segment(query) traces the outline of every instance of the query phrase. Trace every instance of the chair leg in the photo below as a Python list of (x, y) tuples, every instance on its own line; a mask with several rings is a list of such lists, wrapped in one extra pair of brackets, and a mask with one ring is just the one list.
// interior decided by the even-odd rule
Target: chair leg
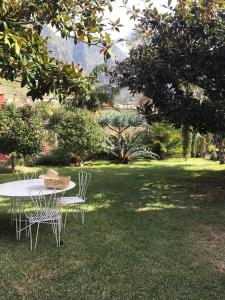
[(13, 202), (13, 198), (10, 198), (11, 212), (11, 226), (13, 226), (13, 216), (14, 218), (13, 213), (13, 204), (14, 206)]
[(15, 200), (12, 196), (10, 200), (11, 204), (11, 226), (13, 227), (16, 222), (15, 223), (17, 215), (16, 214), (16, 198)]
[(31, 222), (29, 225), (29, 232), (30, 240), (31, 252), (32, 250), (32, 235)]
[(81, 215), (82, 221), (82, 225), (84, 225), (84, 210), (82, 206), (81, 209)]
[(55, 228), (54, 221), (51, 221), (51, 223), (53, 234), (55, 234)]
[(25, 219), (25, 227), (26, 227), (25, 231), (26, 237), (29, 237), (29, 231), (28, 222), (26, 218)]
[(36, 237), (35, 244), (34, 248), (36, 249), (37, 243), (38, 238), (39, 228), (40, 223), (38, 221), (37, 228)]
[(19, 215), (19, 226), (18, 237), (19, 242), (21, 238), (21, 212)]
[(64, 222), (63, 227), (64, 231), (66, 226), (67, 216), (68, 212), (66, 211)]
[(21, 208), (22, 210), (21, 203), (21, 198), (19, 201), (19, 214), (18, 218), (19, 216), (18, 225), (19, 223), (18, 228), (19, 226), (18, 231), (18, 239), (20, 242), (21, 233), (20, 229), (21, 231)]
[(58, 246), (60, 246), (60, 242), (61, 230), (61, 219), (58, 219)]
[(21, 238), (21, 234), (22, 222), (24, 221), (23, 216), (24, 218), (25, 204), (25, 200), (23, 199), (19, 199), (19, 223), (18, 234), (18, 238), (19, 242)]
[[(75, 205), (74, 204), (73, 208), (76, 212), (76, 219), (78, 217), (79, 211), (78, 207)], [(75, 213), (74, 212), (74, 214), (75, 214)]]
[(57, 221), (52, 221), (52, 227), (53, 233), (55, 237), (57, 246), (58, 246), (58, 226)]
[(16, 230), (16, 239), (18, 240), (19, 239), (18, 230), (18, 225), (17, 214), (15, 218)]

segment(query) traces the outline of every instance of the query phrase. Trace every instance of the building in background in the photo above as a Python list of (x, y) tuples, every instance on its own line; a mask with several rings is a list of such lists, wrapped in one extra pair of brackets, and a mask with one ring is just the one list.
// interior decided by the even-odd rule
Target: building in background
[(8, 104), (13, 103), (19, 105), (26, 103), (26, 97), (27, 99), (26, 93), (27, 95), (27, 89), (25, 88), (21, 88), (20, 83), (18, 82), (13, 82), (0, 79), (0, 94), (3, 94), (3, 99), (4, 103)]
[(0, 91), (0, 105), (4, 104), (5, 103), (4, 94), (4, 93)]

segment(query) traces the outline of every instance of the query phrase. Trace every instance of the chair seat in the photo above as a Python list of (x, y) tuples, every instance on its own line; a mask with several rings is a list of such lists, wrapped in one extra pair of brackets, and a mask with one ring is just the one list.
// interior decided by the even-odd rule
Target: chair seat
[(57, 220), (61, 218), (61, 215), (58, 209), (50, 209), (50, 210), (38, 212), (34, 212), (26, 213), (26, 215), (28, 219), (31, 223), (42, 222), (52, 221)]
[(72, 196), (74, 197), (60, 197), (59, 200), (59, 204), (62, 205), (68, 205), (77, 204), (81, 204), (85, 203), (85, 200), (77, 196)]

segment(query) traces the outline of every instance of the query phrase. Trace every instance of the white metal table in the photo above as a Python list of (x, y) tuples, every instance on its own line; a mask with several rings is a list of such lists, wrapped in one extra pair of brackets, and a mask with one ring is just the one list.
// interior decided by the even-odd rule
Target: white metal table
[(63, 193), (75, 187), (76, 186), (75, 182), (71, 181), (70, 180), (69, 186), (65, 189), (60, 190), (60, 189), (55, 190), (46, 188), (44, 185), (44, 179), (31, 179), (29, 180), (21, 180), (9, 182), (1, 184), (0, 185), (0, 196), (13, 197), (20, 198), (24, 198), (32, 196), (37, 196), (39, 195), (41, 190), (43, 195), (51, 195), (53, 192), (58, 193)]
[[(54, 193), (63, 193), (69, 190), (74, 188), (76, 186), (75, 182), (71, 181), (70, 180), (69, 186), (65, 189), (55, 189), (57, 190), (46, 188), (44, 185), (44, 179), (31, 179), (29, 180), (21, 180), (9, 182), (1, 184), (0, 185), (0, 196), (6, 197), (10, 197), (11, 199), (11, 216), (13, 216), (13, 212), (19, 215), (18, 221), (20, 222), (19, 227), (21, 227), (21, 216), (23, 204), (23, 200), (32, 196), (32, 197), (39, 196), (40, 192), (44, 195), (50, 195)], [(17, 239), (19, 239), (18, 234), (19, 231), (17, 227), (18, 226), (17, 221), (17, 217), (16, 219), (16, 233)], [(18, 209), (16, 212), (16, 204), (17, 200), (19, 202), (18, 205)]]

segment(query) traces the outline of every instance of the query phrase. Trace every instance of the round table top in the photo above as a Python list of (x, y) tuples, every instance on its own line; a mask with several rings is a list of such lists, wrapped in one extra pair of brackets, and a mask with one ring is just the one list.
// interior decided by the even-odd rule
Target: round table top
[[(44, 195), (49, 195), (53, 193), (54, 191), (53, 189), (49, 189), (44, 186), (44, 179), (32, 179), (28, 180), (21, 180), (9, 182), (1, 184), (0, 185), (0, 196), (15, 197), (24, 197), (37, 196), (41, 193), (40, 192)], [(61, 193), (71, 189), (75, 187), (76, 186), (75, 182), (71, 181), (70, 180), (69, 186), (65, 189), (62, 190), (58, 189), (55, 190), (56, 193)]]

